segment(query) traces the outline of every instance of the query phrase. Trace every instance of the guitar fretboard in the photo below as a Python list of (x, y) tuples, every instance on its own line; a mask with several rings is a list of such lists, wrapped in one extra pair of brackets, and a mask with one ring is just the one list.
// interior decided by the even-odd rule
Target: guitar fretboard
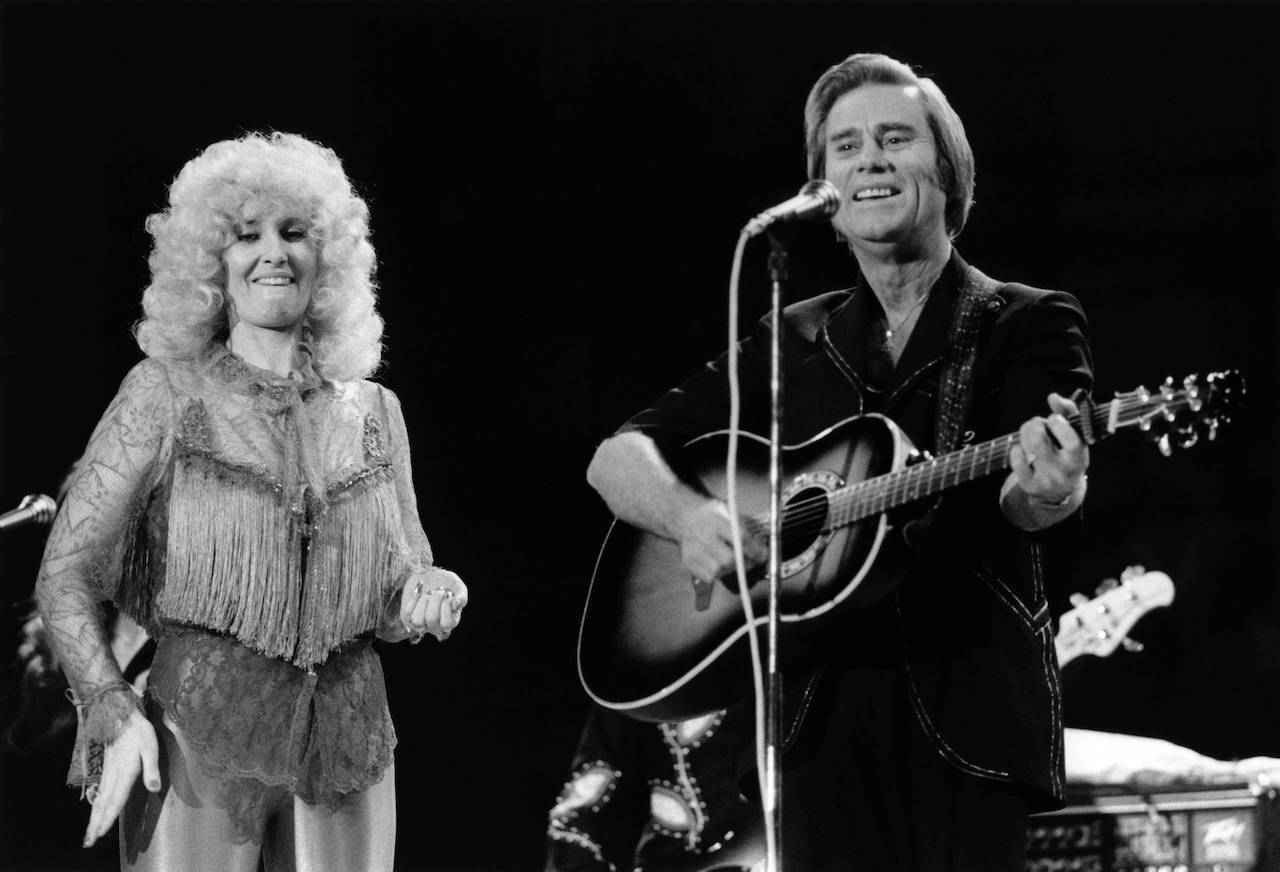
[[(828, 495), (829, 504), (825, 529), (834, 529), (937, 494), (945, 490), (1009, 468), (1009, 451), (1018, 441), (1018, 433), (1013, 433), (920, 462), (905, 468), (835, 490)], [(1157, 413), (1169, 414), (1174, 405), (1196, 403), (1195, 394), (1181, 393), (1173, 396), (1151, 395), (1142, 390), (1118, 395), (1110, 401), (1090, 406), (1085, 427), (1080, 414), (1069, 416), (1068, 421), (1077, 431), (1092, 434), (1092, 441), (1097, 441), (1124, 427), (1141, 426)]]

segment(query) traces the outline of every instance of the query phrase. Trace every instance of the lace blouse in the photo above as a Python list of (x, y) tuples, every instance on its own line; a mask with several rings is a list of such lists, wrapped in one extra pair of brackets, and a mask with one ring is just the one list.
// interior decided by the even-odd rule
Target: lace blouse
[(51, 532), (36, 588), (40, 609), (77, 701), (81, 724), (68, 782), (86, 787), (99, 779), (101, 753), (141, 702), (125, 683), (100, 626), (100, 601), (109, 599), (159, 639), (148, 693), (198, 750), (207, 771), (227, 787), (220, 801), (247, 822), (267, 788), (283, 785), (305, 800), (336, 807), (345, 795), (376, 783), (390, 762), (395, 743), (379, 662), (369, 643), (377, 631), (398, 625), (398, 591), (411, 570), (430, 565), (433, 557), (417, 513), (403, 416), (394, 393), (370, 382), (338, 383), (321, 380), (307, 364), (302, 378), (285, 378), (249, 365), (220, 345), (198, 362), (145, 359), (130, 372), (90, 439)]

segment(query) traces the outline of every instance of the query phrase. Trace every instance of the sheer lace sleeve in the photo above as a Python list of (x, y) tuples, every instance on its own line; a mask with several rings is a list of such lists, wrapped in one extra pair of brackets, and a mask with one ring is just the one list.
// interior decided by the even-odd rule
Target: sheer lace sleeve
[(410, 558), (416, 566), (430, 566), (434, 562), (432, 549), (422, 526), (417, 506), (417, 499), (413, 483), (408, 436), (399, 400), (393, 392), (383, 388), (388, 412), (389, 436), (389, 452), (395, 476), (397, 493), (399, 498), (404, 535), (410, 552)]
[(421, 523), (413, 481), (409, 442), (400, 402), (394, 393), (384, 387), (381, 392), (386, 411), (388, 434), (388, 451), (393, 470), (402, 523), (408, 569), (399, 586), (389, 596), (384, 609), (384, 638), (399, 639), (405, 636), (399, 618), (399, 589), (413, 570), (427, 567), (435, 564), (432, 549)]
[(114, 738), (139, 702), (114, 659), (105, 634), (100, 603), (116, 594), (128, 532), (145, 507), (145, 499), (157, 478), (159, 462), (171, 432), (172, 404), (166, 374), (159, 363), (147, 359), (131, 370), (91, 437), (85, 453), (76, 466), (64, 500), (49, 535), (36, 586), (37, 600), (51, 643), (67, 675), (81, 721), (69, 782), (85, 786), (98, 781), (102, 748)]

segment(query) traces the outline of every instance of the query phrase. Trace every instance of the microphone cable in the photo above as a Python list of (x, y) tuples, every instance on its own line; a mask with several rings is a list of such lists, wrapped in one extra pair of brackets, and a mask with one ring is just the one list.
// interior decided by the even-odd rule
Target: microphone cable
[(753, 234), (745, 227), (739, 237), (733, 257), (729, 289), (728, 380), (730, 412), (726, 469), (726, 504), (730, 519), (739, 598), (745, 618), (749, 645), (755, 708), (755, 736), (757, 775), (763, 810), (767, 858), (777, 857), (776, 835), (772, 826), (774, 800), (767, 779), (767, 757), (765, 732), (766, 700), (763, 667), (754, 608), (748, 587), (742, 533), (737, 505), (736, 473), (741, 411), (741, 388), (739, 376), (739, 333), (738, 329), (740, 273), (745, 246)]

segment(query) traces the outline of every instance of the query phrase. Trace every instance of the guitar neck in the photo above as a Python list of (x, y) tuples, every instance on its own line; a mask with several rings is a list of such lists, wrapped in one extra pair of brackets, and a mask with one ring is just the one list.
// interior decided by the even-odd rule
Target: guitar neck
[[(840, 527), (937, 494), (949, 489), (1009, 468), (1009, 451), (1018, 441), (1018, 433), (1011, 433), (836, 490), (830, 496), (829, 528)], [(1150, 404), (1146, 397), (1121, 395), (1108, 402), (1092, 406), (1088, 415), (1089, 426), (1083, 427), (1081, 414), (1071, 415), (1067, 421), (1078, 431), (1092, 433), (1094, 442), (1112, 433), (1127, 410), (1124, 404), (1136, 402), (1140, 407)]]

